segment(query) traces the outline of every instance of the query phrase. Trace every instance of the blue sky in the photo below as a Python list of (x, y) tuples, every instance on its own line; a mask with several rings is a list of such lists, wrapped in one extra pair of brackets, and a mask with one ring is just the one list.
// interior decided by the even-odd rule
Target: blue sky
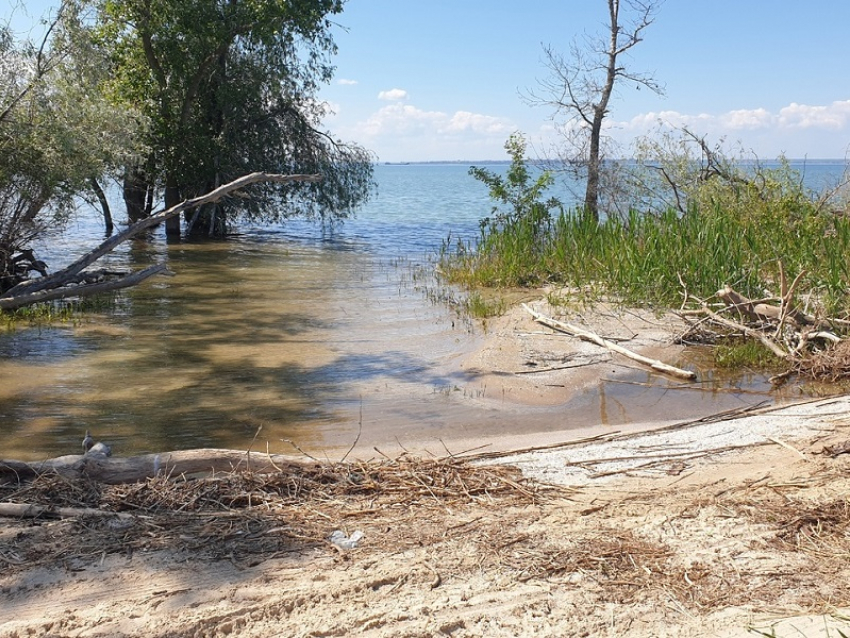
[[(505, 159), (503, 143), (514, 129), (524, 132), (537, 149), (554, 140), (549, 108), (529, 106), (519, 95), (535, 88), (546, 75), (542, 52), (543, 43), (566, 54), (574, 37), (603, 32), (607, 9), (606, 0), (427, 0), (350, 0), (338, 21), (348, 29), (337, 34), (339, 49), (336, 81), (322, 93), (337, 112), (327, 125), (337, 134), (373, 149), (382, 161)], [(627, 148), (634, 137), (651, 131), (658, 119), (689, 126), (696, 132), (771, 159), (784, 152), (788, 157), (844, 158), (850, 145), (850, 73), (847, 61), (847, 29), (850, 24), (850, 3), (833, 1), (666, 0), (629, 61), (633, 69), (652, 73), (665, 87), (665, 97), (625, 87), (611, 107), (611, 135)]]
[[(336, 78), (320, 94), (333, 111), (325, 123), (336, 136), (359, 143), (374, 151), (380, 161), (420, 161), (505, 159), (504, 142), (513, 131), (523, 131), (535, 149), (544, 150), (557, 141), (548, 107), (530, 105), (521, 96), (537, 89), (548, 73), (543, 63), (543, 44), (567, 54), (573, 39), (604, 32), (607, 7), (605, 0), (355, 0), (349, 0), (334, 32), (339, 49)], [(624, 86), (611, 106), (609, 133), (627, 153), (632, 139), (652, 131), (659, 119), (678, 126), (684, 124), (715, 142), (725, 138), (727, 147), (752, 152), (766, 160), (783, 153), (792, 158), (844, 158), (850, 148), (850, 74), (847, 63), (847, 29), (850, 24), (850, 2), (837, 1), (667, 0), (627, 62), (633, 70), (651, 73), (665, 88), (665, 96)], [(55, 3), (49, 0), (29, 0), (26, 12), (35, 17)], [(24, 11), (16, 9), (17, 25), (25, 23)]]

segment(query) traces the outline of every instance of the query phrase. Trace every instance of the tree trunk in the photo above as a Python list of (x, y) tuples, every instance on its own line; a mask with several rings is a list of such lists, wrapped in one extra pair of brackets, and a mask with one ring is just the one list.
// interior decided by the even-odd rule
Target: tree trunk
[(587, 181), (584, 205), (585, 213), (591, 215), (594, 220), (598, 222), (599, 218), (598, 202), (599, 198), (600, 162), (600, 142), (602, 117), (597, 115), (592, 128), (590, 142), (590, 148), (587, 169)]
[[(181, 202), (179, 189), (172, 175), (166, 176), (165, 199), (164, 209), (169, 209), (177, 205)], [(175, 215), (166, 219), (165, 228), (167, 237), (171, 239), (180, 237), (181, 232), (180, 215)]]
[(108, 201), (103, 190), (99, 184), (96, 178), (91, 178), (90, 184), (100, 203), (104, 219), (105, 229), (105, 233), (108, 237), (113, 233), (114, 227), (111, 212)]
[(125, 173), (123, 185), (123, 197), (129, 222), (134, 223), (146, 217), (145, 211), (146, 207), (146, 197), (148, 189), (148, 183), (143, 171), (138, 167), (130, 167)]

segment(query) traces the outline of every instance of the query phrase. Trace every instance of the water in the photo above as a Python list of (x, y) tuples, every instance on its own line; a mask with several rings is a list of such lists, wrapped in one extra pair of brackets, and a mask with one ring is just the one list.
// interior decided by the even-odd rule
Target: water
[[(202, 447), (220, 447), (291, 452), (297, 447), (317, 457), (338, 457), (356, 442), (360, 455), (426, 448), (443, 454), (443, 440), (466, 439), (451, 451), (483, 444), (502, 447), (522, 436), (561, 437), (563, 429), (578, 435), (625, 428), (662, 414), (684, 419), (751, 404), (770, 396), (763, 377), (715, 380), (713, 392), (685, 390), (641, 371), (619, 372), (616, 382), (603, 381), (577, 394), (565, 389), (562, 401), (547, 405), (522, 405), (507, 401), (479, 375), (461, 371), (458, 362), (481, 343), (481, 329), (456, 316), (448, 306), (428, 300), (435, 286), (428, 257), (448, 235), (469, 239), (477, 236), (479, 219), (491, 213), (486, 188), (467, 175), (467, 165), (377, 166), (378, 195), (352, 220), (331, 229), (296, 220), (274, 228), (247, 227), (229, 242), (167, 244), (157, 231), (150, 241), (128, 242), (107, 259), (110, 266), (138, 268), (163, 260), (177, 276), (157, 278), (119, 295), (114, 306), (72, 325), (18, 330), (0, 336), (0, 419), (3, 435), (0, 457), (33, 459), (78, 452), (85, 429), (112, 443), (120, 454)], [(92, 211), (74, 220), (63, 235), (38, 251), (55, 268), (98, 243), (102, 235), (100, 221)], [(744, 391), (729, 392), (737, 383)]]

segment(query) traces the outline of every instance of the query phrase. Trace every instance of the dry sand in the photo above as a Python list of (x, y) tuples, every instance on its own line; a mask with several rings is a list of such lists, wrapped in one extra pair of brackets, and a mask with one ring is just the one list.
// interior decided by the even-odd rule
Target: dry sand
[[(204, 547), (188, 532), (171, 529), (134, 542), (132, 551), (68, 552), (69, 541), (97, 538), (94, 523), (74, 519), (33, 524), (4, 520), (0, 538), (0, 636), (456, 636), (626, 636), (635, 637), (850, 636), (850, 454), (823, 454), (850, 440), (850, 398), (838, 397), (725, 419), (670, 427), (670, 418), (645, 426), (655, 430), (519, 453), (502, 450), (472, 462), (516, 465), (527, 478), (564, 487), (540, 498), (496, 495), (446, 499), (436, 494), (380, 505), (374, 497), (304, 505), (297, 514), (318, 522), (308, 531), (292, 532), (293, 510), (257, 510), (256, 518), (280, 516), (279, 526), (219, 533), (221, 548)], [(491, 330), (491, 340), (466, 365), (489, 369), (521, 405), (552, 401), (547, 384), (498, 373), (523, 360), (540, 363), (549, 336), (513, 313)], [(663, 352), (675, 327), (655, 317), (608, 317), (628, 332), (630, 348)], [(324, 539), (334, 530), (365, 533), (354, 549), (342, 549)], [(236, 551), (228, 544), (243, 534), (256, 534), (257, 551)]]

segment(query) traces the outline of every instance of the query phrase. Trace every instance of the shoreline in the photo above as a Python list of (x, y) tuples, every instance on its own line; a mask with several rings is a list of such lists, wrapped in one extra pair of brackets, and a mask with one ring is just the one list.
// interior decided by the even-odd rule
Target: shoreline
[[(446, 635), (459, 638), (563, 636), (567, 635), (693, 638), (744, 638), (756, 632), (781, 638), (850, 635), (850, 520), (847, 507), (850, 478), (850, 412), (850, 395), (758, 408), (743, 408), (686, 420), (674, 416), (585, 436), (565, 430), (500, 437), (501, 445), (480, 449), (486, 439), (457, 437), (405, 447), (399, 454), (422, 452), (486, 472), (498, 467), (515, 487), (513, 493), (469, 493), (461, 477), (462, 491), (444, 495), (425, 465), (406, 488), (365, 483), (342, 498), (297, 499), (289, 505), (268, 503), (260, 492), (256, 503), (244, 510), (126, 515), (118, 532), (93, 520), (5, 521), (0, 530), (0, 587), (6, 599), (0, 611), (0, 638), (25, 635), (218, 637), (317, 636), (357, 635), (369, 638)], [(556, 391), (532, 375), (505, 374), (519, 363), (564, 356), (567, 343), (532, 329), (521, 316), (509, 315), (462, 364), (480, 370), (492, 364), (493, 382), (528, 400), (516, 412), (547, 402)], [(637, 335), (630, 327), (631, 348), (659, 348), (670, 336), (662, 331)], [(607, 360), (571, 371), (575, 388), (592, 376)], [(375, 458), (375, 450), (362, 445), (350, 459), (353, 470), (368, 471), (356, 458)], [(357, 543), (343, 548), (328, 539), (337, 532)], [(569, 355), (588, 357), (586, 348), (569, 340)], [(539, 373), (567, 384), (561, 369)], [(377, 463), (392, 467), (399, 459), (379, 454)], [(606, 320), (622, 325), (622, 318), (612, 313)], [(657, 319), (639, 321), (658, 329)]]

